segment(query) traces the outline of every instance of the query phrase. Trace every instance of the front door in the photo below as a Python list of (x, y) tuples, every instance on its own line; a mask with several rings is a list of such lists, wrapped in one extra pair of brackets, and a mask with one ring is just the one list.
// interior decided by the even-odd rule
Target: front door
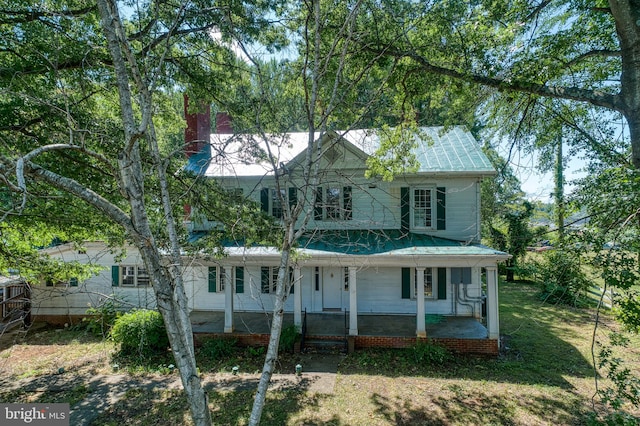
[(342, 268), (323, 268), (322, 278), (323, 298), (323, 310), (341, 310), (342, 306), (342, 292), (343, 272)]

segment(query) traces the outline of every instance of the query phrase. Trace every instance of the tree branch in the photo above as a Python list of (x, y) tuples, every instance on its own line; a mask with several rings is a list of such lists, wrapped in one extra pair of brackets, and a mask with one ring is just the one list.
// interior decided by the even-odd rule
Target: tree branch
[[(494, 88), (500, 91), (516, 91), (546, 97), (584, 102), (625, 113), (625, 106), (619, 94), (609, 94), (602, 91), (585, 89), (573, 87), (548, 86), (543, 84), (514, 80), (495, 78), (477, 74), (468, 74), (433, 64), (422, 56), (415, 53), (386, 49), (386, 54), (399, 59), (406, 58), (413, 60), (424, 71)], [(384, 53), (385, 50), (375, 49), (364, 47), (371, 52), (378, 54)]]

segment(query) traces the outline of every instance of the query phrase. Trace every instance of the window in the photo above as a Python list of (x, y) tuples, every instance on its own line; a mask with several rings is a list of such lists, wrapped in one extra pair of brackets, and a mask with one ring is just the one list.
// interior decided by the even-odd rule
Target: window
[(415, 188), (412, 192), (413, 199), (412, 202), (412, 223), (415, 228), (433, 228), (433, 190), (425, 188)]
[(344, 291), (348, 291), (349, 289), (349, 269), (348, 267), (344, 267)]
[(267, 267), (263, 266), (261, 269), (261, 292), (267, 294), (276, 292), (277, 279), (278, 273), (278, 267)]
[(220, 266), (209, 266), (208, 269), (208, 291), (212, 293), (217, 292), (224, 292), (226, 284), (229, 280), (228, 272), (229, 274), (230, 270)]
[(352, 220), (352, 189), (349, 185), (345, 187), (328, 187), (324, 188), (320, 187), (317, 188), (316, 197), (314, 205), (314, 220)]
[(45, 282), (45, 286), (50, 287), (76, 287), (79, 285), (79, 281), (77, 277), (72, 277), (67, 281), (55, 281), (52, 279), (47, 279)]
[(293, 208), (297, 201), (297, 190), (295, 187), (291, 187), (287, 190), (283, 189), (278, 190), (274, 188), (262, 188), (260, 196), (261, 205), (261, 209), (274, 217), (281, 219), (284, 217), (285, 207), (284, 203), (288, 203), (290, 208)]
[[(124, 287), (130, 287), (149, 286), (150, 282), (150, 277), (145, 267), (138, 265), (120, 265), (119, 269), (118, 279), (117, 284), (114, 278), (114, 286), (120, 285)], [(114, 277), (115, 279), (115, 272)]]
[[(414, 298), (417, 297), (417, 285), (423, 284), (424, 290), (424, 298), (434, 298), (434, 283), (433, 268), (426, 268), (422, 271), (418, 271), (418, 269), (415, 270), (414, 283)], [(418, 272), (422, 272), (421, 274)]]
[(314, 275), (315, 291), (319, 291), (320, 289), (320, 269), (317, 265), (314, 270)]

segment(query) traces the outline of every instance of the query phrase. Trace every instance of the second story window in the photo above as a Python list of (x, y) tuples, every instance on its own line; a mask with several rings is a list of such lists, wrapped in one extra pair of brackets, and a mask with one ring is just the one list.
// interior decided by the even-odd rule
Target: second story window
[(316, 197), (314, 205), (314, 220), (352, 220), (352, 189), (349, 185), (344, 187), (333, 186), (329, 187), (317, 187)]
[(261, 209), (265, 212), (274, 217), (279, 219), (283, 219), (286, 205), (282, 203), (288, 203), (289, 208), (293, 208), (297, 201), (297, 190), (294, 186), (286, 189), (266, 188), (261, 188), (260, 197)]
[(413, 227), (418, 228), (433, 228), (433, 190), (428, 188), (414, 188), (412, 195), (412, 219)]

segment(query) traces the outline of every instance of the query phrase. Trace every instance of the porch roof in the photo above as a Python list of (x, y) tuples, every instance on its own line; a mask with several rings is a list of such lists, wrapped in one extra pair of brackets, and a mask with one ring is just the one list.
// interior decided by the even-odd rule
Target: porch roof
[(299, 241), (299, 246), (309, 250), (314, 250), (351, 255), (375, 255), (379, 254), (402, 255), (473, 255), (508, 256), (507, 254), (483, 245), (458, 241), (429, 235), (393, 230), (342, 230), (338, 231), (320, 231), (305, 235)]
[[(488, 257), (500, 260), (505, 260), (511, 256), (506, 253), (481, 244), (460, 241), (398, 230), (317, 230), (302, 236), (298, 241), (298, 248), (308, 254), (350, 256), (373, 256), (377, 255), (392, 256), (409, 256)], [(256, 245), (246, 246), (243, 240), (225, 241), (223, 245), (232, 255), (239, 249), (239, 254), (274, 255), (279, 253), (276, 248)], [(192, 234), (191, 241), (195, 241), (206, 233)]]

